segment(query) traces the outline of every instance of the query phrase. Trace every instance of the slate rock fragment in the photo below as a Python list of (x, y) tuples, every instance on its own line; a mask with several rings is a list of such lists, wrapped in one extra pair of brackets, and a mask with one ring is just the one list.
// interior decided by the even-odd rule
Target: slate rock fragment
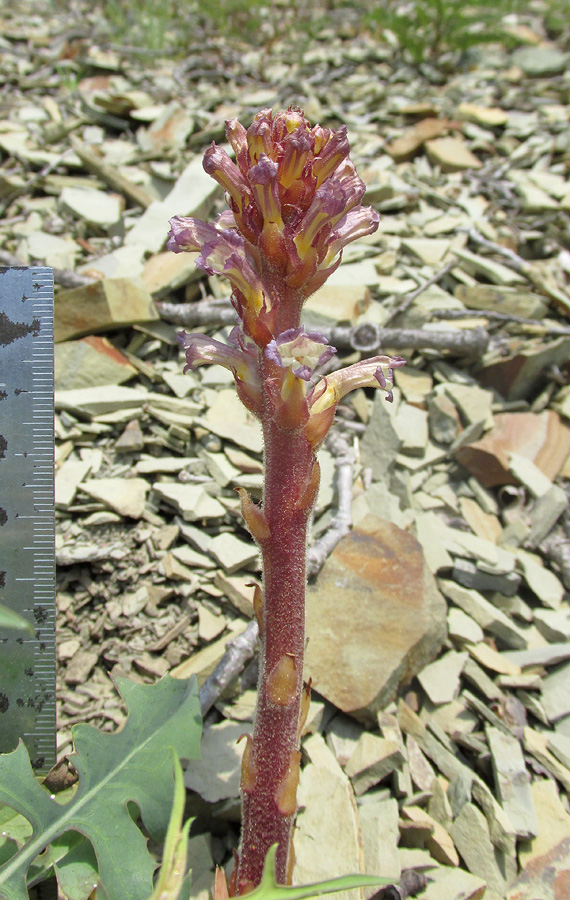
[(410, 534), (374, 515), (369, 515), (348, 535), (341, 540), (325, 564), (315, 585), (309, 586), (307, 594), (307, 630), (308, 640), (305, 673), (313, 679), (314, 688), (340, 709), (363, 721), (374, 721), (374, 715), (394, 697), (399, 686), (408, 683), (429, 662), (436, 657), (446, 635), (446, 605), (425, 562), (420, 545)]

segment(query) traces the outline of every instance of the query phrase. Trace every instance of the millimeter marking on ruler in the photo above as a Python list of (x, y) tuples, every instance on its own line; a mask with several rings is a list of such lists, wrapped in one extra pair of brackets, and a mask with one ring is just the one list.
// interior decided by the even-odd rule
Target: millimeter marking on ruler
[(20, 614), (32, 627), (30, 632), (0, 628), (0, 752), (12, 752), (21, 737), (27, 746), (34, 768), (40, 772), (48, 771), (56, 760), (54, 478), (53, 339), (53, 270), (44, 267), (0, 268), (0, 604)]

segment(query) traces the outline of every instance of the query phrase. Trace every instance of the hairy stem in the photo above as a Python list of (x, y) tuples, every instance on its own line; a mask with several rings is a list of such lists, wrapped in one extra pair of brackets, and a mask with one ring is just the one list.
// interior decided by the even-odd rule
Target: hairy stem
[(267, 397), (263, 418), (265, 449), (265, 476), (263, 510), (270, 535), (260, 542), (262, 548), (264, 593), (259, 619), (261, 644), (257, 710), (253, 738), (246, 749), (242, 766), (242, 798), (243, 804), (242, 837), (237, 873), (236, 891), (243, 894), (259, 883), (266, 854), (272, 844), (277, 843), (277, 881), (289, 884), (292, 865), (292, 830), (297, 807), (296, 794), (299, 771), (299, 740), (305, 625), (306, 545), (307, 524), (318, 482), (317, 465), (303, 429), (285, 428), (275, 420)]

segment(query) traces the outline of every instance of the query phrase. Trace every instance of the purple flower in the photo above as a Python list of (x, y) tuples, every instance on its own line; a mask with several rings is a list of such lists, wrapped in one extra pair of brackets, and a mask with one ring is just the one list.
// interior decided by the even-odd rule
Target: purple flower
[(226, 275), (234, 288), (234, 303), (246, 332), (262, 349), (282, 331), (298, 326), (301, 305), (333, 272), (343, 247), (350, 241), (375, 230), (379, 217), (371, 210), (363, 210), (360, 205), (365, 188), (349, 158), (349, 145), (345, 125), (335, 131), (318, 126), (311, 127), (301, 110), (292, 108), (278, 114), (267, 108), (257, 114), (247, 130), (236, 119), (226, 123), (226, 135), (235, 153), (235, 163), (223, 149), (212, 143), (204, 156), (204, 168), (226, 190), (231, 218), (226, 215), (214, 225), (208, 225), (190, 217), (174, 217), (167, 247), (174, 250), (202, 250), (197, 264), (206, 271)]
[(247, 181), (236, 164), (231, 160), (226, 151), (212, 143), (204, 155), (203, 166), (204, 170), (216, 180), (230, 196), (239, 209), (251, 200), (251, 190)]
[(185, 349), (187, 364), (183, 372), (208, 364), (219, 364), (233, 373), (240, 398), (246, 407), (256, 414), (260, 413), (261, 397), (261, 385), (259, 375), (256, 346), (243, 333), (237, 325), (232, 331), (226, 344), (202, 334), (181, 332), (176, 336)]
[(388, 393), (387, 400), (392, 401), (393, 375), (393, 368), (404, 366), (406, 360), (400, 357), (376, 356), (336, 371), (322, 379), (312, 391), (309, 400), (312, 415), (318, 413), (328, 406), (335, 405), (349, 392), (358, 388), (371, 387), (380, 387)]
[(269, 343), (265, 349), (265, 357), (275, 364), (284, 368), (290, 368), (293, 375), (297, 378), (308, 381), (312, 376), (316, 367), (324, 364), (336, 353), (336, 349), (330, 345), (324, 336), (317, 332), (305, 332), (303, 328), (287, 330)]
[(225, 275), (243, 300), (241, 305), (250, 306), (258, 314), (266, 301), (256, 262), (246, 248), (244, 238), (234, 229), (219, 230), (214, 224), (209, 224), (192, 217), (177, 216), (170, 220), (171, 230), (167, 246), (176, 252), (201, 249), (201, 253), (195, 264), (208, 274)]

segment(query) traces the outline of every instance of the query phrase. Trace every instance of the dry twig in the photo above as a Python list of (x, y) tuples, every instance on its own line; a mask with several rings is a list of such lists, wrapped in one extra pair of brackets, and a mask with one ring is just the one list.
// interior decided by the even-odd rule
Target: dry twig
[(512, 250), (487, 239), (474, 228), (470, 228), (467, 233), (471, 240), (502, 257), (508, 267), (524, 275), (540, 293), (554, 301), (563, 308), (566, 313), (570, 313), (570, 297), (551, 283), (547, 282), (542, 274), (535, 269), (532, 264), (526, 261)]
[(351, 513), (352, 490), (355, 455), (345, 436), (338, 432), (334, 432), (330, 437), (328, 445), (336, 457), (335, 461), (337, 472), (336, 484), (338, 495), (338, 503), (337, 512), (329, 528), (325, 533), (308, 551), (307, 566), (308, 577), (313, 577), (318, 574), (332, 551), (343, 537), (349, 533), (352, 524)]
[[(357, 350), (371, 355), (387, 348), (399, 350), (406, 348), (413, 349), (429, 349), (448, 352), (456, 356), (475, 357), (485, 352), (490, 337), (483, 328), (456, 330), (431, 331), (424, 329), (406, 329), (381, 327), (372, 322), (365, 322), (355, 327), (347, 326), (319, 327), (319, 330), (328, 341), (339, 349)], [(156, 302), (157, 311), (166, 321), (187, 327), (205, 326), (220, 327), (236, 324), (235, 311), (227, 301), (206, 300), (195, 303), (175, 304), (163, 302)], [(425, 289), (426, 285), (422, 285), (421, 290)]]
[[(67, 269), (62, 269), (52, 268), (53, 274), (54, 282), (66, 288), (71, 288), (82, 287), (91, 284), (95, 279), (77, 273)], [(0, 250), (0, 264), (8, 266), (19, 267), (29, 267), (29, 263), (3, 250)]]
[(206, 715), (227, 687), (242, 670), (247, 662), (254, 656), (258, 635), (257, 621), (253, 619), (242, 633), (226, 644), (226, 652), (209, 677), (205, 680), (200, 689), (200, 700), (202, 716)]

